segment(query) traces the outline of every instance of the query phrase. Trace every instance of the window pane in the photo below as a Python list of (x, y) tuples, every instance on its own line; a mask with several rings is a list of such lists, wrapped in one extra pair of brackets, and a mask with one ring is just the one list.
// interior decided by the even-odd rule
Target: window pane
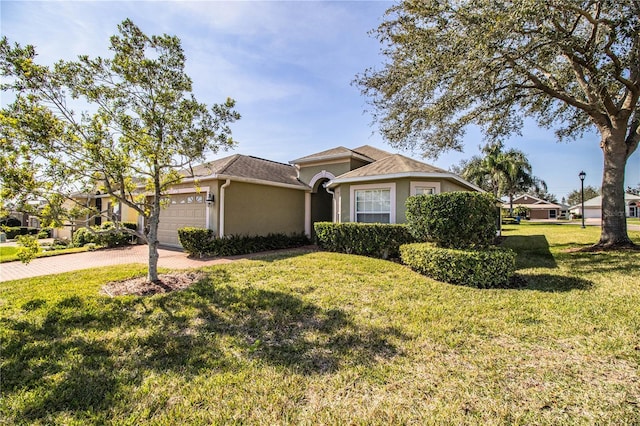
[(356, 215), (355, 220), (359, 222), (376, 223), (374, 222), (385, 223), (390, 223), (391, 201), (391, 193), (390, 189), (373, 189), (369, 190), (355, 190), (355, 211)]

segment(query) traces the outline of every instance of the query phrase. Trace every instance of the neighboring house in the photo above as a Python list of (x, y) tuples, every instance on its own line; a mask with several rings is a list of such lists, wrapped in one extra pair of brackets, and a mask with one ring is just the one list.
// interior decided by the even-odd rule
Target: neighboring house
[[(552, 219), (560, 218), (562, 213), (567, 210), (561, 205), (552, 203), (534, 196), (526, 194), (513, 198), (513, 205), (514, 209), (519, 206), (528, 208), (527, 219), (537, 220)], [(502, 206), (503, 209), (510, 209), (510, 204), (505, 202)]]
[[(602, 214), (601, 206), (602, 202), (602, 196), (598, 196), (584, 201), (584, 218), (593, 218), (602, 219)], [(626, 192), (624, 196), (625, 202), (625, 215), (628, 217), (640, 217), (640, 196), (634, 195)], [(571, 207), (571, 212), (575, 214), (582, 214), (582, 203), (581, 203)]]
[[(339, 147), (300, 158), (285, 164), (255, 157), (235, 154), (193, 168), (194, 178), (187, 178), (167, 192), (167, 207), (160, 212), (159, 239), (163, 245), (179, 246), (177, 229), (188, 226), (212, 229), (217, 236), (237, 234), (246, 235), (265, 235), (269, 233), (305, 233), (312, 236), (313, 224), (319, 221), (405, 223), (405, 200), (411, 195), (458, 191), (483, 191), (476, 186), (449, 172), (398, 154), (394, 154), (367, 145), (354, 149)], [(125, 207), (119, 213), (129, 221), (137, 221), (129, 216), (134, 211)], [(88, 200), (95, 203), (101, 196), (97, 195)], [(99, 209), (104, 211), (106, 207), (103, 200)]]

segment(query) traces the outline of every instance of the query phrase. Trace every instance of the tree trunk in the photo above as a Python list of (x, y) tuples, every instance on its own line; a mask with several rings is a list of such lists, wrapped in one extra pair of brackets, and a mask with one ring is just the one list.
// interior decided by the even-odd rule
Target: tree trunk
[(159, 243), (158, 238), (159, 212), (159, 208), (149, 216), (149, 225), (147, 237), (149, 254), (148, 265), (148, 272), (147, 277), (149, 282), (155, 282), (159, 281), (158, 274), (158, 259), (159, 261), (158, 247)]
[(614, 131), (603, 134), (601, 145), (604, 156), (604, 167), (602, 185), (602, 203), (601, 207), (602, 219), (602, 226), (600, 240), (594, 247), (601, 248), (629, 247), (634, 245), (627, 234), (626, 207), (624, 197), (624, 186), (625, 170), (628, 154), (624, 132), (618, 132)]

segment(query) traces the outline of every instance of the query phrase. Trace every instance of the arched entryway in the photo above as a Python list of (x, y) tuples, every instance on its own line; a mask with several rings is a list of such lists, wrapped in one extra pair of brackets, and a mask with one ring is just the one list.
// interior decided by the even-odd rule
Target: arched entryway
[(632, 217), (640, 217), (640, 203), (636, 202), (631, 202), (629, 205), (629, 216)]
[(312, 238), (316, 236), (312, 225), (317, 222), (329, 221), (330, 223), (333, 219), (333, 195), (328, 192), (324, 186), (330, 179), (323, 178), (316, 181), (313, 187), (313, 190), (311, 194), (311, 230)]

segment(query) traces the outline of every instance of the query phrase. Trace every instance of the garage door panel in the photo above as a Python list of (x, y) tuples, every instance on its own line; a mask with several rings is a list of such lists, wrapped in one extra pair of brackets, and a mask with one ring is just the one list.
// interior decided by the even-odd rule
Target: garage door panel
[(161, 211), (158, 233), (158, 237), (161, 244), (180, 246), (177, 229), (190, 226), (204, 228), (206, 225), (206, 205), (203, 201), (205, 197), (198, 197), (194, 194), (180, 194), (171, 196), (171, 201), (166, 208)]

